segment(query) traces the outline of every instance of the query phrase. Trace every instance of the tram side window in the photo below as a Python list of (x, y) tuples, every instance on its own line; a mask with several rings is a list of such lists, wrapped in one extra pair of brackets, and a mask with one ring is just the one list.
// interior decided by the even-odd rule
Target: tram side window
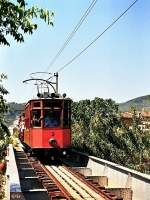
[(25, 124), (26, 128), (29, 128), (30, 124), (29, 118), (25, 118)]
[(65, 101), (64, 103), (64, 107), (63, 120), (63, 124), (64, 128), (70, 128), (71, 124), (71, 105), (70, 101)]
[(32, 114), (31, 125), (33, 127), (41, 127), (41, 110), (32, 110)]

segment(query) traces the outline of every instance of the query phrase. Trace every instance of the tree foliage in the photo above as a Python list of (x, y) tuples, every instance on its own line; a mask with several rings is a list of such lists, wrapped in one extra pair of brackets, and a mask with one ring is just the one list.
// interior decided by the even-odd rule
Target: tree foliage
[(53, 25), (52, 19), (53, 13), (48, 10), (43, 9), (35, 6), (29, 7), (28, 6), (25, 0), (19, 0), (15, 1), (7, 0), (0, 0), (0, 44), (9, 45), (10, 45), (8, 41), (8, 36), (10, 35), (18, 42), (24, 42), (24, 37), (23, 35), (27, 33), (32, 34), (34, 30), (36, 30), (38, 26), (37, 24), (33, 22), (34, 17), (35, 18), (39, 18), (43, 20), (49, 25)]
[[(7, 139), (9, 135), (9, 131), (5, 123), (4, 116), (4, 115), (7, 111), (8, 107), (5, 98), (4, 100), (4, 95), (8, 94), (8, 91), (3, 87), (2, 82), (3, 80), (7, 78), (7, 76), (3, 74), (1, 74), (0, 77), (0, 84), (1, 82), (0, 87), (0, 154), (1, 152), (2, 154), (2, 149), (4, 146)], [(1, 158), (1, 154), (0, 155)]]
[(150, 156), (150, 152), (149, 148), (150, 144), (150, 132), (144, 133), (138, 128), (139, 120), (135, 115), (133, 118), (133, 129), (131, 130), (125, 127), (122, 123), (119, 111), (118, 106), (115, 102), (110, 99), (104, 100), (100, 98), (96, 98), (93, 100), (83, 100), (78, 102), (74, 102), (72, 106), (72, 121), (73, 143), (74, 147), (91, 154), (104, 159), (121, 164), (125, 166), (134, 168), (144, 172), (149, 172), (148, 163), (144, 169), (143, 165)]

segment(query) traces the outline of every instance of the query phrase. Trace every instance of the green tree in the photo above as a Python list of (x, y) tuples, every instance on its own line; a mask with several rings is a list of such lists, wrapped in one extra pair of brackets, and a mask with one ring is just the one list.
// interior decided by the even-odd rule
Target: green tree
[(37, 29), (38, 25), (32, 21), (35, 18), (39, 18), (43, 20), (49, 25), (53, 25), (52, 19), (53, 13), (48, 10), (43, 9), (35, 6), (29, 7), (28, 6), (25, 0), (19, 0), (15, 1), (11, 0), (0, 0), (0, 44), (9, 45), (8, 38), (10, 35), (18, 42), (24, 42), (24, 34), (28, 33), (32, 35), (33, 31)]
[(98, 151), (102, 153), (103, 152), (99, 150), (103, 147), (102, 141), (104, 141), (108, 144), (108, 141), (112, 141), (115, 137), (113, 137), (114, 133), (119, 125), (120, 121), (118, 120), (119, 116), (117, 113), (118, 109), (117, 105), (111, 100), (110, 99), (106, 100), (104, 100), (100, 98), (96, 98), (92, 101), (88, 100), (78, 101), (80, 102), (74, 102), (72, 108), (72, 119), (73, 125), (72, 123), (73, 135), (73, 141), (76, 146), (81, 146), (85, 150), (89, 149), (89, 151), (94, 151), (98, 153)]
[(150, 131), (144, 132), (139, 128), (140, 118), (136, 113), (134, 109), (133, 116), (133, 120), (132, 129), (127, 128), (122, 122), (118, 106), (113, 100), (109, 99), (104, 100), (100, 98), (96, 98), (93, 100), (84, 100), (77, 102), (73, 102), (72, 107), (72, 122), (73, 142), (73, 146), (78, 149), (82, 151), (87, 152), (97, 157), (98, 157), (138, 170), (142, 172), (150, 173), (150, 169), (149, 165), (150, 161), (149, 157), (150, 155), (150, 148), (149, 150), (150, 142)]
[[(3, 87), (2, 82), (3, 80), (7, 78), (7, 76), (3, 74), (1, 74), (0, 77), (0, 84), (1, 82), (0, 87), (0, 153), (2, 153), (2, 150), (8, 137), (9, 137), (9, 131), (5, 123), (4, 116), (4, 115), (7, 111), (8, 107), (5, 98), (4, 100), (4, 95), (8, 94), (8, 91)], [(2, 156), (1, 154), (0, 157)]]

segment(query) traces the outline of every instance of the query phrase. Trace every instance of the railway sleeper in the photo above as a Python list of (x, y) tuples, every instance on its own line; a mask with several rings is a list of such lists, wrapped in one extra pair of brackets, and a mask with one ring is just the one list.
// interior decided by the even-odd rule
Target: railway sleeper
[(36, 190), (25, 190), (23, 191), (23, 195), (25, 198), (26, 199), (30, 200), (34, 199), (39, 200), (48, 200), (48, 195), (45, 189), (40, 189)]
[(46, 175), (39, 176), (40, 179), (44, 181), (45, 180), (49, 180), (49, 177), (47, 175)]
[[(41, 174), (45, 174), (45, 173), (41, 168), (40, 170), (36, 168), (34, 168), (36, 172), (36, 173)], [(34, 167), (34, 166), (33, 165), (33, 167)]]
[(41, 183), (45, 186), (54, 186), (57, 185), (53, 182), (43, 182)]
[(42, 186), (46, 187), (44, 188), (48, 188), (46, 189), (48, 190), (52, 188), (58, 188), (56, 189), (60, 190), (55, 184), (51, 185), (50, 184), (46, 184)]
[(47, 182), (48, 183), (42, 183), (46, 186), (52, 187), (57, 185), (55, 183), (51, 183)]
[(48, 179), (44, 179), (46, 180), (42, 180), (43, 185), (44, 184), (48, 184), (46, 183), (50, 184), (54, 184), (52, 180)]
[(52, 196), (57, 196), (55, 195), (63, 196), (64, 198), (64, 194), (59, 190), (56, 190), (52, 191), (48, 191), (48, 194)]
[(51, 196), (51, 199), (54, 200), (65, 200), (63, 199), (67, 200), (66, 199), (64, 196), (60, 195), (55, 195)]
[(49, 195), (50, 199), (66, 199), (64, 195), (60, 192), (48, 192), (48, 197)]
[(51, 200), (66, 200), (66, 198), (59, 196), (54, 197), (56, 196), (52, 197), (54, 196), (52, 196), (50, 199)]
[(56, 186), (51, 186), (45, 185), (47, 186), (43, 186), (50, 192), (51, 190), (52, 192), (54, 188), (56, 190), (59, 191), (61, 190)]
[(60, 190), (57, 186), (49, 187), (49, 186), (45, 188), (49, 191), (47, 192), (53, 191), (51, 192), (56, 191), (60, 191)]

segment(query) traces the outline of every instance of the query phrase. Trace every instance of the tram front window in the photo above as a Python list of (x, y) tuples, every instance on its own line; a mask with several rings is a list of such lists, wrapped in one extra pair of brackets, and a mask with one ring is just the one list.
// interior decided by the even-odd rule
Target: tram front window
[(50, 128), (59, 127), (60, 125), (60, 111), (57, 111), (45, 110), (44, 117), (44, 127)]

